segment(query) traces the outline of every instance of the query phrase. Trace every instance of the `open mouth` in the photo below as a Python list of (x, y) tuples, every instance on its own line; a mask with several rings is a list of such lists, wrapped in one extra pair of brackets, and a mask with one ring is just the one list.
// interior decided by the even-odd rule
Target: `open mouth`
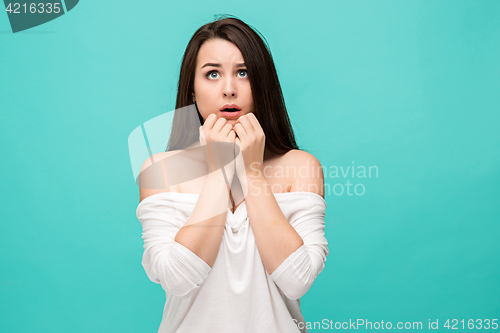
[(235, 108), (227, 108), (222, 110), (221, 111), (221, 115), (227, 118), (233, 118), (235, 119), (240, 116), (241, 112), (242, 111)]

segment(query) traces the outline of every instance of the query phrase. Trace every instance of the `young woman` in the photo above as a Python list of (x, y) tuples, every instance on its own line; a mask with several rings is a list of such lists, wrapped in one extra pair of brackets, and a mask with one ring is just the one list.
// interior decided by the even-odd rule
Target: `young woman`
[[(140, 186), (140, 201), (136, 214), (143, 227), (144, 251), (142, 264), (151, 281), (161, 284), (167, 295), (159, 332), (306, 332), (299, 300), (308, 290), (323, 268), (329, 253), (324, 231), (325, 204), (322, 167), (315, 157), (297, 147), (287, 113), (276, 71), (270, 52), (260, 36), (245, 23), (235, 17), (225, 17), (205, 25), (196, 31), (187, 46), (181, 66), (174, 123), (167, 151), (153, 156), (144, 162), (141, 173), (154, 169), (153, 164), (159, 165), (158, 179), (165, 186)], [(220, 152), (235, 152), (240, 158), (226, 163)], [(203, 176), (177, 178), (185, 181), (172, 181), (176, 175), (185, 172)], [(181, 154), (193, 148), (205, 148), (203, 154)], [(177, 112), (192, 104), (195, 112)], [(185, 162), (180, 168), (179, 159)]]

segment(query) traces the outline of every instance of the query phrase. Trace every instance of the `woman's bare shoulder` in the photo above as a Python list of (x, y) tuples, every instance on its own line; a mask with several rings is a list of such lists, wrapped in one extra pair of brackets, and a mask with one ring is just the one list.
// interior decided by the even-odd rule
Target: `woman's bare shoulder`
[(306, 151), (298, 149), (291, 149), (291, 150), (281, 156), (280, 157), (280, 162), (289, 165), (295, 165), (299, 164), (307, 163), (315, 165), (321, 165), (318, 159), (312, 154)]
[(143, 162), (140, 172), (142, 172), (153, 165), (154, 164), (159, 163), (163, 160), (170, 156), (172, 156), (180, 152), (181, 151), (174, 150), (176, 151), (169, 151), (157, 153), (150, 156)]
[(177, 185), (173, 186), (169, 186), (166, 178), (163, 160), (179, 152), (180, 151), (168, 151), (154, 154), (150, 156), (143, 162), (139, 176), (139, 183), (140, 201), (151, 195), (163, 192), (178, 192)]
[(309, 152), (297, 149), (293, 149), (280, 157), (280, 164), (285, 168), (290, 186), (290, 192), (301, 191), (313, 192), (323, 197), (324, 199), (324, 178), (321, 164), (315, 156)]

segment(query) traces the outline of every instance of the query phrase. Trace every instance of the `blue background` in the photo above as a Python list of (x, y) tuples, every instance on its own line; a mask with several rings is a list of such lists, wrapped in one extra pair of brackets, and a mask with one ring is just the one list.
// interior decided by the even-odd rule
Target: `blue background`
[[(218, 14), (231, 13), (257, 29), (268, 39), (299, 145), (317, 157), (325, 168), (378, 167), (378, 177), (364, 178), (325, 175), (327, 197), (326, 234), (331, 251), (324, 270), (301, 302), (306, 321), (365, 319), (374, 322), (422, 322), (425, 330), (429, 320), (439, 320), (440, 331), (446, 319), (491, 319), (500, 317), (500, 222), (500, 137), (499, 133), (500, 71), (500, 1), (387, 1), (255, 1), (237, 4), (231, 1), (154, 2), (116, 1), (81, 1), (71, 12), (43, 25), (13, 35), (5, 12), (0, 13), (0, 63), (1, 181), (0, 284), (0, 331), (7, 332), (157, 332), (166, 298), (160, 286), (149, 281), (140, 263), (143, 251), (142, 228), (134, 213), (139, 201), (128, 154), (127, 137), (139, 124), (175, 108), (176, 85), (183, 52), (194, 31)], [(346, 182), (366, 188), (363, 195), (347, 195)]]

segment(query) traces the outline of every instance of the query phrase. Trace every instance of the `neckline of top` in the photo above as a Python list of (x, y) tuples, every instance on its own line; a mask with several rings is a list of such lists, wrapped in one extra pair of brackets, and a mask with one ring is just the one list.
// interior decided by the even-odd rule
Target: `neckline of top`
[[(155, 194), (154, 194), (147, 197), (142, 200), (139, 204), (139, 205), (150, 198), (155, 197), (159, 195), (172, 194), (179, 194), (185, 196), (199, 197), (201, 195), (196, 193), (176, 192), (160, 192)], [(326, 204), (326, 200), (321, 196), (318, 194), (313, 192), (301, 191), (295, 191), (291, 192), (282, 192), (274, 193), (273, 191), (273, 195), (277, 195), (292, 194), (303, 194), (315, 196), (319, 198)], [(237, 209), (242, 205), (240, 203), (240, 205)]]

